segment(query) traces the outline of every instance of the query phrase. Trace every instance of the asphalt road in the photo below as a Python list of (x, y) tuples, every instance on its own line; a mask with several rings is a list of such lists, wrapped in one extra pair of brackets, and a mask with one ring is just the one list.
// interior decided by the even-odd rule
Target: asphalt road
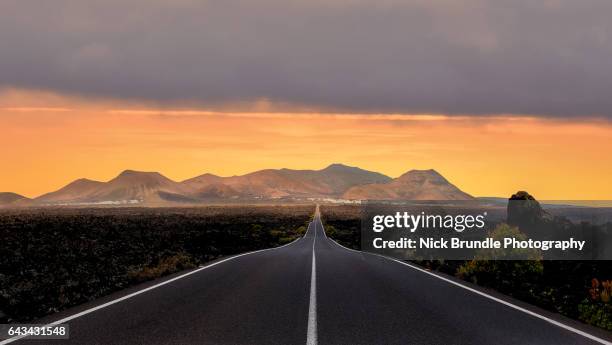
[(392, 260), (374, 255), (345, 249), (326, 237), (319, 216), (315, 216), (304, 237), (286, 246), (235, 257), (212, 265), (159, 286), (92, 311), (88, 309), (75, 311), (82, 313), (67, 322), (70, 326), (70, 340), (37, 340), (21, 339), (15, 343), (54, 344), (339, 344), (594, 344), (601, 343), (537, 317)]

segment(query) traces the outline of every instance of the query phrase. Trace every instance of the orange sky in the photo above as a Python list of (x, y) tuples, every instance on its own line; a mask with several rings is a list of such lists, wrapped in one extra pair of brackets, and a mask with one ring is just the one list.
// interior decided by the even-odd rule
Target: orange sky
[(608, 182), (612, 174), (612, 124), (600, 121), (549, 120), (511, 116), (483, 117), (450, 117), (434, 115), (373, 115), (341, 114), (208, 111), (200, 108), (172, 107), (107, 100), (86, 100), (47, 93), (10, 90), (0, 93), (0, 144), (3, 164), (0, 170), (0, 191), (12, 191), (31, 197), (57, 189), (79, 177), (108, 180), (124, 169), (158, 171), (175, 180), (181, 180), (206, 172), (222, 175), (241, 174), (264, 168), (322, 168), (331, 163), (338, 162), (381, 172), (395, 177), (410, 169), (434, 168), (463, 190), (475, 196), (507, 196), (521, 189), (528, 191), (540, 199), (612, 199), (612, 183)]

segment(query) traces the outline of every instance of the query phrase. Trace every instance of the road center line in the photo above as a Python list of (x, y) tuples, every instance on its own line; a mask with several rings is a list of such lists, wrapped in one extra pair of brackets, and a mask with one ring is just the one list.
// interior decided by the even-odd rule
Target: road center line
[(307, 339), (307, 345), (317, 345), (317, 324), (316, 301), (316, 262), (315, 247), (317, 231), (317, 221), (313, 221), (314, 229), (314, 236), (312, 250), (312, 262), (310, 292), (309, 314), (308, 316)]

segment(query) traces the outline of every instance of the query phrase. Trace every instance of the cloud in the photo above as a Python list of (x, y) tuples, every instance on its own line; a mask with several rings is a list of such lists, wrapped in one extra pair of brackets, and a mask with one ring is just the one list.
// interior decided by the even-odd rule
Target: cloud
[(163, 103), (184, 101), (213, 106), (228, 104), (293, 104), (351, 112), (452, 114), (526, 114), (561, 117), (575, 116), (612, 118), (612, 58), (612, 20), (612, 2), (591, 0), (579, 1), (391, 1), (340, 0), (290, 1), (273, 0), (175, 1), (147, 0), (86, 2), (75, 0), (40, 1), (28, 0), (5, 0), (0, 3), (0, 86), (43, 90), (94, 97), (136, 99)]

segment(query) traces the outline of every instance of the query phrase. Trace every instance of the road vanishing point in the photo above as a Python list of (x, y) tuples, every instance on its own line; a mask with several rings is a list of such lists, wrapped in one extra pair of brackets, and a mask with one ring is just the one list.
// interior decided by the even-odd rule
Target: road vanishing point
[(492, 296), (453, 280), (393, 259), (345, 248), (326, 237), (318, 208), (303, 237), (285, 246), (241, 254), (213, 262), (184, 274), (156, 281), (144, 287), (137, 287), (49, 317), (47, 324), (68, 323), (70, 328), (70, 339), (43, 340), (11, 338), (0, 343), (65, 344), (304, 344), (403, 344), (555, 344), (611, 344), (609, 340)]

